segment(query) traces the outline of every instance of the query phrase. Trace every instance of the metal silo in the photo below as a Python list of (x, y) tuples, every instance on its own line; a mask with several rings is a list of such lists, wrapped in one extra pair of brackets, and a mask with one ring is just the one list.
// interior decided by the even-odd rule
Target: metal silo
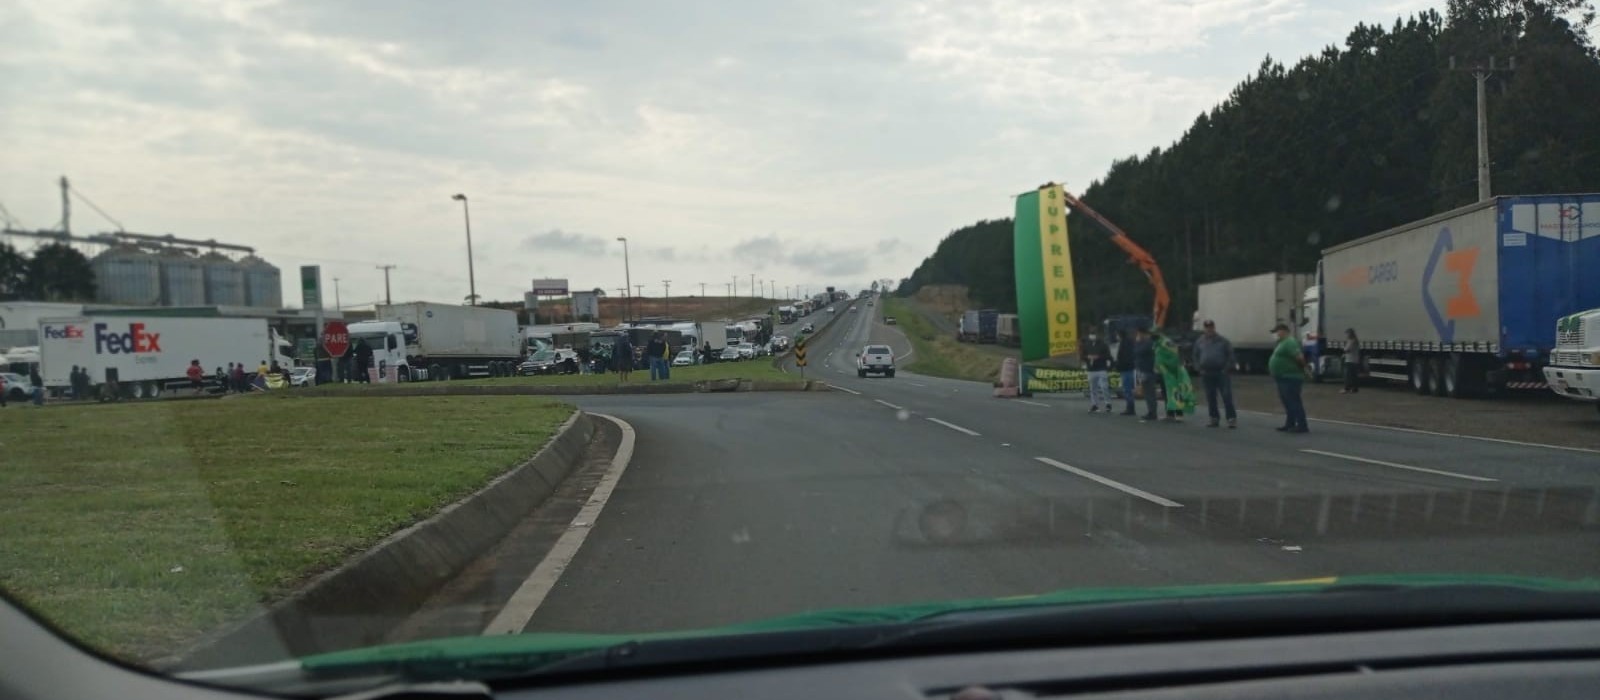
[(201, 257), (204, 274), (206, 303), (211, 305), (246, 306), (245, 275), (243, 267), (219, 253), (213, 252)]
[(249, 307), (282, 308), (282, 292), (280, 270), (259, 257), (251, 255), (242, 259), (239, 264), (243, 271), (245, 302)]
[(206, 304), (206, 293), (204, 271), (204, 265), (192, 254), (177, 250), (169, 250), (159, 256), (161, 275), (161, 292), (162, 304), (166, 306), (202, 306)]
[(115, 246), (95, 256), (91, 262), (97, 284), (96, 300), (102, 303), (134, 305), (160, 305), (162, 296), (162, 282), (160, 265), (156, 256), (131, 246)]

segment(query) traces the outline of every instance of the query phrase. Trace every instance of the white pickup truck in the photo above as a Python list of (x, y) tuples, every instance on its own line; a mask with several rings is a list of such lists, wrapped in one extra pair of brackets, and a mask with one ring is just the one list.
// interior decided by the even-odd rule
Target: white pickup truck
[(895, 376), (894, 356), (892, 349), (886, 345), (867, 345), (857, 354), (858, 376), (864, 378), (870, 373), (877, 373), (890, 378)]
[(1594, 403), (1600, 410), (1600, 309), (1593, 309), (1558, 319), (1557, 324), (1556, 345), (1543, 372), (1550, 389), (1567, 398)]

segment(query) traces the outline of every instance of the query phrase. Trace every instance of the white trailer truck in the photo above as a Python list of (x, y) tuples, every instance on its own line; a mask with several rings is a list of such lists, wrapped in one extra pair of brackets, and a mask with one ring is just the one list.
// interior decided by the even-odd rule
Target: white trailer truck
[(373, 351), (372, 366), (383, 377), (392, 366), (399, 381), (487, 376), (512, 376), (525, 347), (524, 335), (519, 332), (516, 313), (511, 310), (421, 302), (377, 306), (376, 320), (348, 324), (352, 353), (360, 342)]
[(1297, 325), (1297, 316), (1306, 290), (1314, 285), (1315, 275), (1310, 273), (1265, 273), (1203, 284), (1198, 287), (1198, 302), (1193, 323), (1194, 330), (1201, 331), (1204, 320), (1214, 320), (1219, 333), (1227, 337), (1233, 345), (1238, 371), (1247, 373), (1264, 371), (1275, 344), (1270, 330), (1279, 322), (1293, 327)]
[(251, 373), (263, 361), (287, 367), (292, 365), (292, 348), (272, 331), (264, 319), (175, 317), (132, 315), (105, 315), (47, 319), (39, 322), (40, 370), (47, 388), (70, 387), (72, 366), (88, 370), (93, 394), (103, 398), (152, 398), (174, 388), (187, 386), (186, 372), (192, 360), (199, 361), (208, 381), (218, 367), (242, 362)]
[(1501, 196), (1326, 249), (1319, 266), (1320, 285), (1307, 293), (1307, 318), (1317, 321), (1304, 335), (1319, 373), (1337, 374), (1341, 368), (1338, 355), (1346, 328), (1357, 332), (1371, 378), (1407, 383), (1418, 393), (1454, 397), (1496, 393), (1508, 389), (1546, 389), (1549, 365), (1565, 365), (1556, 355), (1558, 321), (1600, 306), (1600, 276), (1593, 272), (1600, 261), (1600, 194)]

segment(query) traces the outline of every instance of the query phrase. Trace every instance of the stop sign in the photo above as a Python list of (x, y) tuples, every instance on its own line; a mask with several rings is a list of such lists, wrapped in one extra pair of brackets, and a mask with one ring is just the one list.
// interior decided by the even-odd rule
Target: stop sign
[(320, 339), (322, 346), (330, 357), (342, 357), (349, 350), (349, 338), (347, 326), (343, 321), (334, 320), (326, 322)]

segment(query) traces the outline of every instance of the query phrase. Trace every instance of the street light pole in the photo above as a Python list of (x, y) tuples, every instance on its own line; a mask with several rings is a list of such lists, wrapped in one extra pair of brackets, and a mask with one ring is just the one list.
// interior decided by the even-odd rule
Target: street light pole
[(340, 290), (339, 286), (340, 278), (333, 278), (335, 288), (336, 302), (335, 304), (336, 310), (342, 310), (342, 304), (340, 300)]
[(628, 240), (626, 237), (619, 237), (616, 239), (624, 245), (625, 267), (625, 282), (627, 286), (625, 291), (626, 307), (626, 320), (631, 321), (633, 313), (632, 295), (626, 292), (631, 292), (632, 287), (631, 282), (631, 265), (629, 261)]
[(377, 266), (376, 268), (382, 271), (384, 275), (385, 289), (385, 305), (392, 305), (392, 300), (390, 284), (390, 271), (396, 268), (396, 265), (390, 264)]
[(753, 299), (757, 296), (755, 286), (755, 280), (754, 273), (750, 273), (750, 281), (751, 295)]
[(475, 277), (471, 238), (469, 205), (467, 195), (460, 193), (453, 195), (452, 199), (462, 202), (466, 236), (469, 270), (469, 305), (476, 306), (477, 296), (475, 292)]
[(671, 280), (663, 280), (664, 290), (664, 299), (665, 305), (664, 316), (670, 319), (670, 288)]
[(730, 287), (730, 298), (737, 296), (737, 284), (738, 276), (733, 274), (732, 281)]

